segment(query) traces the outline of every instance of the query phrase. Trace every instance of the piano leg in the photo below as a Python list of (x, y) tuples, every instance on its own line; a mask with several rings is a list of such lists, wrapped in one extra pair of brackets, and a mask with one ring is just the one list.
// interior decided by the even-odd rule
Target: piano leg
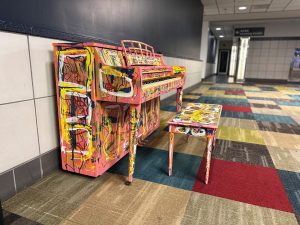
[(130, 185), (132, 183), (133, 179), (134, 170), (136, 153), (138, 138), (138, 131), (139, 121), (140, 117), (141, 105), (130, 105), (130, 127), (131, 125), (130, 134), (129, 153), (129, 161), (128, 176), (128, 180), (126, 183), (126, 185)]
[(183, 89), (184, 88), (179, 88), (177, 89), (176, 100), (176, 109), (177, 113), (181, 112), (182, 106)]

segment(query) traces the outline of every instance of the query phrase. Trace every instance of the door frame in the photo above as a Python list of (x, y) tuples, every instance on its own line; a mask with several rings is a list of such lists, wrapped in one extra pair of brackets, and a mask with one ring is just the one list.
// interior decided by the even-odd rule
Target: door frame
[[(217, 74), (220, 75), (228, 75), (229, 73), (229, 66), (230, 60), (231, 50), (229, 49), (221, 49), (219, 50), (218, 61)], [(221, 52), (226, 52), (228, 53), (227, 62), (226, 68), (226, 72), (222, 72), (222, 73), (219, 72), (220, 68), (220, 64)]]

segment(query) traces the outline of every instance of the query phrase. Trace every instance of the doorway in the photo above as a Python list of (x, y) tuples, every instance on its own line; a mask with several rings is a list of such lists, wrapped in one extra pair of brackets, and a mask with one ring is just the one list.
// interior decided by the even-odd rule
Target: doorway
[(230, 50), (221, 50), (219, 51), (218, 68), (218, 75), (228, 75), (229, 69), (230, 52)]

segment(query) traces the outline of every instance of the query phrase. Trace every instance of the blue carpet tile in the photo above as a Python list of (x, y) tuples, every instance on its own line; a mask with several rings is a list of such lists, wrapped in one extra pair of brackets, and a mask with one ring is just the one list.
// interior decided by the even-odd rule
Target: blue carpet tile
[(300, 215), (300, 173), (293, 172), (282, 170), (278, 170), (279, 174), (280, 177), (283, 184), (294, 209), (296, 214)]
[(272, 115), (266, 114), (261, 114), (253, 113), (254, 117), (255, 120), (260, 121), (265, 121), (277, 123), (283, 123), (297, 125), (297, 124), (291, 117), (287, 116)]
[(300, 101), (300, 95), (288, 95), (291, 97), (295, 99), (296, 100)]
[(279, 100), (275, 100), (276, 104), (280, 105), (291, 106), (300, 106), (300, 101), (296, 101), (295, 99), (295, 101), (291, 100), (287, 101)]
[(272, 87), (266, 86), (260, 86), (259, 88), (263, 91), (278, 91), (278, 90)]
[(245, 119), (254, 120), (254, 118), (253, 113), (247, 112), (240, 112), (226, 111), (222, 111), (222, 112), (221, 116), (224, 117), (237, 118), (241, 119)]
[(204, 96), (200, 98), (200, 99), (196, 101), (200, 103), (217, 104), (235, 105), (240, 106), (250, 106), (247, 99), (240, 99), (224, 98), (216, 97)]
[(176, 106), (169, 105), (165, 104), (167, 105), (161, 105), (160, 109), (164, 111), (175, 112), (176, 112)]
[[(136, 157), (136, 161), (134, 177), (145, 180), (170, 186), (187, 190), (191, 190), (195, 182), (195, 177), (197, 177), (197, 173), (201, 162), (201, 157), (186, 154), (178, 153), (174, 152), (173, 165), (173, 174), (170, 178), (168, 175), (168, 151), (160, 150), (152, 148), (142, 147), (144, 148), (138, 148)], [(120, 174), (126, 176), (128, 175), (128, 154), (108, 171), (110, 172)]]

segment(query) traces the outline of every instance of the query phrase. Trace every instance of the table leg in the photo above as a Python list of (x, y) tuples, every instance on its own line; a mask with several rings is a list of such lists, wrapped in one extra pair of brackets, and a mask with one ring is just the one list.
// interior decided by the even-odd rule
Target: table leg
[(212, 147), (214, 140), (214, 135), (207, 135), (207, 139), (206, 154), (206, 163), (205, 180), (205, 184), (208, 184), (210, 168), (211, 157)]
[(214, 132), (214, 133), (213, 137), (214, 135), (213, 142), (213, 148), (211, 149), (215, 149), (216, 141), (216, 132)]
[(183, 92), (183, 88), (179, 88), (177, 89), (176, 100), (176, 111), (177, 113), (181, 112), (182, 106), (182, 100)]
[(131, 127), (130, 132), (129, 154), (129, 158), (128, 177), (128, 181), (125, 183), (128, 185), (132, 184), (134, 171), (136, 152), (138, 139), (138, 133), (139, 119), (140, 115), (141, 105), (130, 105), (130, 123)]
[(169, 176), (172, 176), (172, 170), (173, 158), (174, 142), (174, 134), (173, 132), (169, 132)]

